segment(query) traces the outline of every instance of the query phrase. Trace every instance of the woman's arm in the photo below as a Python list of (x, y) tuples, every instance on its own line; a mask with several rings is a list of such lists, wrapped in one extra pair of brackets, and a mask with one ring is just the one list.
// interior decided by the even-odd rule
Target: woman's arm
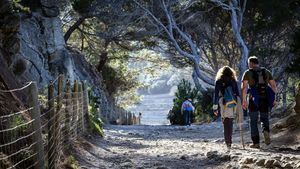
[(240, 97), (240, 94), (238, 86), (237, 81), (234, 80), (234, 87), (235, 93), (237, 97)]
[(215, 86), (214, 96), (213, 105), (213, 109), (215, 112), (218, 108), (219, 96), (220, 89), (219, 85), (219, 81), (216, 81)]

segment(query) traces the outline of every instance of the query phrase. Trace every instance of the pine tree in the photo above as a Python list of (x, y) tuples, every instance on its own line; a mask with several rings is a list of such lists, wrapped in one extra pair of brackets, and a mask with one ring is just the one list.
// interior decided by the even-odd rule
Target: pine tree
[(178, 89), (176, 93), (175, 94), (176, 97), (173, 101), (173, 107), (171, 111), (169, 112), (168, 117), (169, 120), (172, 125), (176, 124), (183, 125), (184, 123), (183, 116), (181, 113), (181, 106), (183, 102), (184, 102), (186, 97), (188, 97), (192, 99), (192, 104), (195, 105), (195, 102), (199, 92), (194, 88), (192, 88), (191, 83), (184, 79), (182, 79), (180, 83), (179, 83), (177, 87)]

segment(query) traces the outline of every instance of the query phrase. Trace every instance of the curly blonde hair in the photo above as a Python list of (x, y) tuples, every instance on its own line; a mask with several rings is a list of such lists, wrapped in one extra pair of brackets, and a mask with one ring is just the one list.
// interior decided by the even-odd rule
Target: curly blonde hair
[(223, 79), (232, 79), (236, 81), (237, 81), (236, 73), (235, 70), (234, 71), (231, 67), (227, 66), (223, 66), (225, 67), (220, 68), (217, 73), (216, 76), (215, 80), (218, 81), (216, 80)]

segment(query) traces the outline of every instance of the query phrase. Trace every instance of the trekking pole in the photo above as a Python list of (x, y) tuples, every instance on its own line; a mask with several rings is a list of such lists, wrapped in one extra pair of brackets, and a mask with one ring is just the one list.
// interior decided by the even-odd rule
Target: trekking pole
[(243, 114), (244, 114), (243, 110), (244, 112), (243, 108), (241, 109), (239, 109), (238, 114), (239, 118), (238, 116), (238, 122), (240, 130), (240, 136), (241, 140), (242, 148), (245, 149), (244, 139), (243, 130), (243, 125), (242, 127), (243, 121), (243, 116), (244, 118)]
[(242, 123), (239, 123), (240, 131), (241, 142), (243, 149), (245, 149), (244, 140), (243, 134), (243, 130)]

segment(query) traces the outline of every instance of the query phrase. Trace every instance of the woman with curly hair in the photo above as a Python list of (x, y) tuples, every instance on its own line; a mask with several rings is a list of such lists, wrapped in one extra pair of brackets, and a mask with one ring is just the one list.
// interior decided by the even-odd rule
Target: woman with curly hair
[(224, 128), (224, 134), (225, 142), (229, 152), (231, 147), (232, 141), (233, 119), (236, 117), (237, 113), (237, 108), (238, 102), (240, 105), (239, 91), (237, 83), (236, 73), (233, 69), (228, 66), (225, 66), (218, 70), (216, 77), (215, 84), (214, 103), (213, 108), (214, 114), (217, 116), (220, 112)]

